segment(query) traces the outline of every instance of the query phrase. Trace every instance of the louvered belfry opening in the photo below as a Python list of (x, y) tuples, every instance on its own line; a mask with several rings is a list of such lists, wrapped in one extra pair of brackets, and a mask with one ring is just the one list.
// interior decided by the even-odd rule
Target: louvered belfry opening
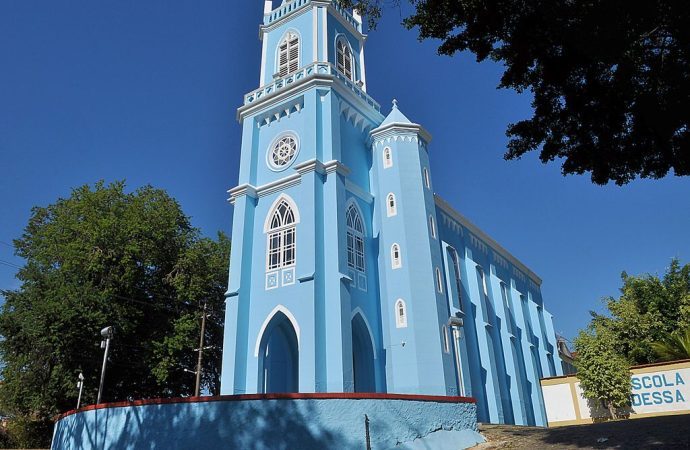
[(289, 32), (282, 41), (279, 48), (279, 75), (284, 76), (297, 71), (299, 67), (299, 36), (293, 32)]
[(337, 44), (337, 69), (342, 73), (349, 79), (352, 80), (353, 76), (352, 65), (352, 53), (349, 46), (347, 45), (345, 41), (341, 39)]

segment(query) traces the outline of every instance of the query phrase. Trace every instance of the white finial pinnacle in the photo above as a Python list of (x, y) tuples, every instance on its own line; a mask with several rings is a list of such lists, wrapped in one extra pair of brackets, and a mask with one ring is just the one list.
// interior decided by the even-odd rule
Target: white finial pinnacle
[(271, 13), (271, 12), (273, 8), (272, 3), (273, 3), (272, 0), (266, 0), (264, 3), (264, 15)]
[(397, 108), (398, 103), (397, 99), (393, 99), (392, 103), (394, 108)]

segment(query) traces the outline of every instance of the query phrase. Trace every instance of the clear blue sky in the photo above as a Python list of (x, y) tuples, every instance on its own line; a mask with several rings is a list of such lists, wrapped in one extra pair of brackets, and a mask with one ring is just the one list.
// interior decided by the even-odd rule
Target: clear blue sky
[[(47, 205), (60, 196), (68, 196), (72, 187), (101, 180), (126, 179), (130, 188), (150, 184), (168, 190), (202, 231), (212, 236), (219, 229), (230, 231), (232, 213), (225, 191), (237, 182), (241, 130), (234, 116), (244, 93), (258, 86), (260, 50), (258, 27), (263, 11), (263, 1), (232, 0), (176, 1), (9, 0), (0, 3), (0, 260), (21, 265), (7, 244), (20, 235), (34, 205)], [(366, 49), (368, 90), (387, 110), (395, 97), (406, 115), (424, 126), (435, 136), (430, 149), (434, 189), (542, 277), (545, 302), (555, 317), (555, 328), (570, 338), (588, 322), (588, 310), (600, 307), (600, 298), (619, 293), (620, 271), (662, 273), (674, 255), (690, 262), (690, 178), (634, 182), (624, 187), (591, 185), (588, 176), (562, 178), (558, 164), (544, 166), (532, 155), (516, 162), (504, 162), (506, 124), (530, 116), (529, 96), (495, 89), (502, 67), (492, 63), (476, 64), (472, 56), (438, 57), (434, 42), (418, 43), (415, 34), (399, 26), (401, 12), (389, 9), (381, 26), (370, 34)], [(13, 268), (0, 263), (0, 288), (17, 288)]]

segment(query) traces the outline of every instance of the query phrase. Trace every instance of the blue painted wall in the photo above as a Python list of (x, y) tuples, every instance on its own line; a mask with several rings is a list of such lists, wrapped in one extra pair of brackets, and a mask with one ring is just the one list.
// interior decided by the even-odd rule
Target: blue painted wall
[[(298, 337), (291, 351), (298, 355), (298, 391), (303, 392), (351, 392), (355, 390), (438, 395), (470, 395), (478, 399), (478, 417), (484, 422), (546, 425), (538, 378), (562, 374), (551, 315), (545, 310), (538, 276), (434, 194), (429, 165), (431, 137), (425, 129), (409, 120), (395, 105), (385, 118), (378, 105), (366, 92), (362, 26), (353, 15), (330, 2), (294, 0), (272, 6), (261, 28), (264, 52), (261, 72), (264, 85), (248, 95), (238, 114), (243, 130), (239, 185), (230, 192), (234, 205), (233, 242), (227, 302), (222, 388), (224, 394), (265, 392), (270, 348), (260, 345), (276, 314)], [(295, 213), (296, 264), (269, 271), (267, 222), (283, 199)], [(300, 70), (281, 78), (274, 78), (276, 47), (288, 29), (300, 34)], [(348, 232), (346, 212), (353, 205), (363, 222), (363, 270), (348, 265)], [(288, 134), (298, 143), (294, 157), (280, 168), (268, 164), (275, 142)], [(354, 74), (349, 80), (338, 70), (335, 54), (336, 39), (346, 39), (352, 49)], [(395, 214), (388, 213), (387, 194), (395, 194)], [(405, 303), (404, 321), (400, 321), (396, 305), (399, 299)], [(399, 247), (400, 264), (393, 266), (392, 245)]]
[(272, 449), (365, 449), (366, 430), (365, 419), (369, 419), (369, 432), (372, 449), (386, 449), (432, 435), (440, 429), (452, 432), (454, 448), (466, 448), (483, 441), (477, 430), (475, 405), (471, 403), (441, 403), (424, 401), (367, 399), (303, 399), (299, 400), (254, 400), (167, 404), (111, 408), (82, 412), (65, 417), (56, 423), (52, 445), (53, 450), (73, 449), (88, 450), (119, 449)]

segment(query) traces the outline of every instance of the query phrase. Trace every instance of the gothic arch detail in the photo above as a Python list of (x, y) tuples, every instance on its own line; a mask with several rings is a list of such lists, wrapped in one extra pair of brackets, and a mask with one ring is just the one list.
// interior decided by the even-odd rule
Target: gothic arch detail
[(300, 51), (301, 41), (299, 33), (293, 29), (289, 29), (283, 36), (279, 42), (276, 52), (276, 73), (280, 76), (285, 76), (298, 70), (300, 66)]
[(286, 307), (281, 304), (276, 306), (268, 315), (261, 327), (257, 335), (254, 354), (255, 358), (259, 356), (259, 350), (261, 345), (261, 341), (267, 327), (273, 318), (276, 314), (281, 313), (285, 315), (292, 325), (294, 329), (297, 338), (298, 348), (299, 350), (300, 334), (300, 328), (298, 323), (296, 319), (292, 313)]

